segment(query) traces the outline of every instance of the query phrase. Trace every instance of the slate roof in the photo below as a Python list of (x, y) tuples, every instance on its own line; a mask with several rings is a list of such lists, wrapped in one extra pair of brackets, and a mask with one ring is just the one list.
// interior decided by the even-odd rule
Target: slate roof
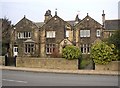
[(44, 24), (44, 22), (35, 22), (36, 26), (38, 27), (42, 27)]
[(75, 22), (75, 20), (70, 20), (72, 21), (65, 21), (67, 22), (72, 26), (74, 26)]
[(120, 19), (115, 19), (117, 20), (105, 20), (105, 29), (110, 30), (119, 30), (120, 28)]

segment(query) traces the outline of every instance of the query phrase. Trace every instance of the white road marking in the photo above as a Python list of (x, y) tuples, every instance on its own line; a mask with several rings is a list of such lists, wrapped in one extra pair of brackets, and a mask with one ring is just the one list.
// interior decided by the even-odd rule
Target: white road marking
[(4, 81), (16, 82), (23, 83), (29, 83), (26, 81), (21, 81), (17, 80), (5, 79), (1, 79)]

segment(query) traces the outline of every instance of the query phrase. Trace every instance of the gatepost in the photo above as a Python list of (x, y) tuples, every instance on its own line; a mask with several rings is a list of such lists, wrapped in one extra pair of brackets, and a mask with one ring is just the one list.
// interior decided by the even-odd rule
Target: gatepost
[(81, 57), (79, 57), (78, 60), (78, 69), (80, 69), (81, 59)]

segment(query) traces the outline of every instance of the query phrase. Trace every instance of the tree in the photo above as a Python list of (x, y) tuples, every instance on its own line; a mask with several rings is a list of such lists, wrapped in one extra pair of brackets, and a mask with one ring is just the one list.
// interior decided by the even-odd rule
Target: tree
[(91, 53), (90, 56), (94, 62), (94, 63), (99, 64), (107, 64), (113, 60), (117, 60), (118, 56), (119, 55), (115, 55), (114, 52), (115, 46), (113, 44), (110, 46), (105, 43), (106, 42), (98, 41), (100, 42), (96, 42), (96, 43), (92, 45), (91, 49)]
[(71, 60), (75, 59), (79, 59), (81, 57), (81, 53), (80, 49), (75, 46), (69, 45), (70, 46), (66, 46), (62, 51), (62, 56), (67, 59)]
[(114, 44), (116, 48), (117, 51), (118, 49), (118, 53), (119, 59), (120, 61), (120, 30), (119, 30), (115, 32), (112, 36), (108, 38), (107, 42), (109, 43), (107, 44)]
[(11, 21), (8, 20), (10, 19), (7, 19), (6, 17), (2, 19), (2, 55), (6, 54), (9, 48), (10, 40), (10, 34), (11, 30), (10, 32), (11, 26)]

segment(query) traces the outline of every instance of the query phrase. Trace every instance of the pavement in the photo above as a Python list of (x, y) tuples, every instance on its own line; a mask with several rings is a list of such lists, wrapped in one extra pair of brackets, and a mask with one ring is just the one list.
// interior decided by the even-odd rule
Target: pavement
[(37, 72), (50, 73), (55, 73), (68, 74), (76, 74), (89, 75), (113, 75), (117, 76), (120, 75), (120, 71), (112, 71), (106, 70), (108, 71), (104, 71), (100, 70), (102, 71), (94, 70), (66, 70), (52, 69), (48, 69), (34, 68), (18, 67), (8, 66), (7, 66), (0, 66), (1, 71), (2, 70), (6, 70), (19, 71), (33, 72)]

